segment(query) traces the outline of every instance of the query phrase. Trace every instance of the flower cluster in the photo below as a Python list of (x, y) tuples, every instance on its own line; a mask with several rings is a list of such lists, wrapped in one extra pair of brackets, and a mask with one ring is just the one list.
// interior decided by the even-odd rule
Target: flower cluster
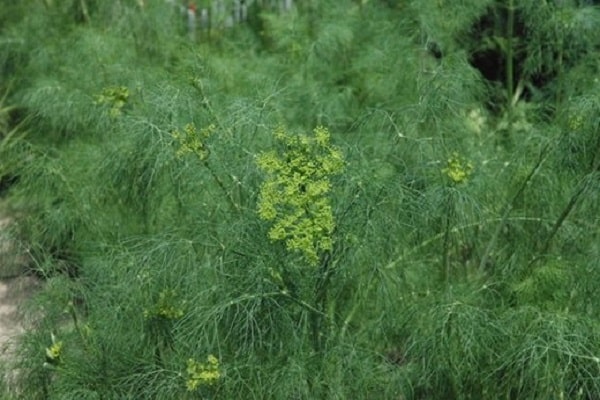
[(579, 130), (583, 127), (584, 123), (584, 119), (582, 115), (571, 115), (568, 120), (568, 125), (571, 131), (575, 131)]
[(205, 139), (212, 135), (216, 128), (213, 124), (198, 131), (196, 127), (192, 122), (184, 126), (183, 133), (177, 130), (172, 133), (172, 137), (178, 142), (180, 146), (176, 153), (177, 157), (181, 158), (187, 154), (191, 153), (196, 155), (201, 160), (205, 160), (209, 155), (209, 151), (205, 143)]
[(49, 364), (53, 364), (55, 365), (59, 363), (61, 358), (63, 347), (63, 341), (57, 341), (55, 335), (51, 333), (51, 338), (52, 344), (48, 347), (47, 347), (45, 351), (46, 355), (46, 360)]
[(175, 320), (179, 319), (184, 315), (184, 311), (180, 306), (176, 305), (176, 292), (171, 289), (167, 289), (160, 292), (158, 300), (152, 308), (144, 310), (143, 314), (146, 319), (155, 318), (159, 318), (167, 320)]
[(335, 224), (328, 194), (331, 188), (330, 177), (343, 171), (344, 163), (342, 153), (330, 143), (330, 134), (325, 127), (317, 127), (313, 132), (314, 136), (300, 135), (290, 135), (281, 127), (274, 132), (275, 139), (283, 145), (284, 151), (279, 153), (272, 151), (261, 154), (257, 160), (259, 167), (269, 175), (261, 186), (258, 208), (259, 215), (262, 219), (275, 222), (269, 232), (270, 240), (284, 240), (289, 251), (299, 251), (311, 265), (316, 265), (321, 252), (331, 250), (333, 245), (332, 235)]
[(96, 96), (95, 104), (104, 104), (110, 106), (109, 113), (110, 117), (115, 118), (119, 117), (122, 113), (123, 109), (127, 103), (129, 99), (130, 94), (128, 88), (124, 86), (116, 86), (114, 87), (108, 87), (104, 89), (100, 95)]
[(449, 178), (454, 184), (458, 184), (466, 182), (472, 174), (474, 168), (472, 162), (468, 161), (463, 158), (455, 151), (448, 160), (446, 167), (440, 171)]
[(205, 385), (209, 386), (215, 384), (221, 377), (221, 373), (219, 367), (219, 360), (212, 354), (207, 357), (207, 363), (200, 363), (192, 359), (188, 359), (187, 364), (187, 377), (186, 386), (189, 391), (195, 391), (200, 385)]
[(476, 108), (469, 111), (466, 116), (466, 122), (467, 126), (470, 130), (478, 135), (481, 135), (485, 126), (486, 122), (485, 116), (480, 108)]

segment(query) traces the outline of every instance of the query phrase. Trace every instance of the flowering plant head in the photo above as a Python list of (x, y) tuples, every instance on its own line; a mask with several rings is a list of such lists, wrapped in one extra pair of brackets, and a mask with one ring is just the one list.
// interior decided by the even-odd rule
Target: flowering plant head
[(573, 131), (577, 131), (581, 129), (584, 125), (584, 119), (583, 115), (579, 114), (574, 114), (569, 116), (568, 121), (568, 125), (569, 129)]
[(177, 157), (180, 158), (190, 153), (196, 155), (201, 160), (206, 160), (209, 155), (209, 151), (206, 145), (205, 140), (215, 131), (216, 127), (212, 124), (198, 131), (196, 127), (193, 123), (189, 123), (184, 126), (183, 132), (176, 130), (171, 133), (172, 137), (178, 142), (179, 147), (176, 153)]
[(186, 386), (189, 391), (194, 391), (200, 386), (204, 385), (209, 386), (214, 385), (221, 377), (220, 367), (218, 359), (213, 354), (208, 355), (206, 363), (201, 363), (191, 358), (187, 360), (187, 377)]
[(330, 144), (330, 134), (326, 128), (318, 127), (313, 130), (313, 135), (290, 135), (281, 127), (274, 132), (275, 139), (282, 144), (283, 152), (270, 151), (262, 154), (257, 158), (257, 164), (268, 176), (261, 186), (258, 207), (259, 218), (274, 222), (269, 232), (270, 239), (285, 241), (288, 250), (300, 252), (311, 265), (316, 265), (321, 252), (331, 250), (333, 245), (332, 235), (335, 225), (330, 201), (328, 197), (331, 187), (330, 177), (343, 171), (344, 163), (342, 153), (335, 147)]
[(158, 300), (154, 306), (149, 309), (144, 310), (144, 317), (147, 319), (156, 318), (160, 318), (164, 320), (176, 320), (181, 318), (184, 314), (184, 312), (181, 306), (177, 304), (175, 291), (171, 289), (162, 290), (159, 295)]
[(51, 338), (52, 344), (46, 348), (45, 353), (47, 362), (51, 364), (58, 364), (61, 358), (63, 347), (63, 342), (56, 340), (55, 334), (51, 334)]
[(441, 170), (442, 174), (444, 174), (454, 184), (458, 184), (466, 182), (472, 174), (474, 168), (472, 162), (467, 160), (460, 156), (457, 152), (453, 152), (451, 156), (447, 161), (446, 167)]
[(122, 113), (123, 109), (128, 102), (130, 94), (128, 88), (124, 86), (116, 86), (112, 87), (108, 87), (104, 88), (100, 95), (97, 94), (95, 104), (102, 104), (110, 106), (109, 113), (110, 117), (115, 118), (119, 117)]

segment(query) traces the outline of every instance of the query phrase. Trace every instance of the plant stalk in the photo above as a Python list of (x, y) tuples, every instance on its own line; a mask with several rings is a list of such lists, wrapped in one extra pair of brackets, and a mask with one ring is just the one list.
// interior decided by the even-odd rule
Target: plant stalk
[[(507, 46), (506, 51), (506, 77), (507, 97), (509, 116), (510, 118), (511, 111), (513, 104), (512, 102), (514, 90), (514, 56), (513, 41), (514, 35), (515, 13), (514, 0), (508, 0), (507, 10), (508, 14), (507, 16), (506, 39)], [(509, 124), (511, 123), (509, 119)]]
[(453, 218), (453, 206), (452, 193), (448, 192), (446, 195), (446, 212), (444, 220), (445, 224), (443, 239), (442, 250), (442, 275), (443, 281), (447, 287), (449, 286), (450, 276), (450, 261), (449, 257), (450, 237), (451, 226)]
[(488, 262), (491, 253), (496, 244), (498, 238), (512, 210), (517, 199), (522, 195), (529, 183), (539, 170), (548, 155), (550, 145), (548, 144), (542, 151), (537, 161), (523, 181), (517, 191), (505, 205), (503, 208), (501, 219), (489, 242), (481, 259), (479, 269), (482, 273), (484, 271)]

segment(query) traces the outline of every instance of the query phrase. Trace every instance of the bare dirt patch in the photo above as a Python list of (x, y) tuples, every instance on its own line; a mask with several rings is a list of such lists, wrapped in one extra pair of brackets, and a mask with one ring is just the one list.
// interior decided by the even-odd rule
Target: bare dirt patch
[(21, 322), (21, 315), (18, 308), (41, 286), (37, 278), (29, 276), (22, 276), (9, 279), (0, 280), (0, 361), (13, 351), (14, 340), (23, 332), (24, 328)]
[(24, 276), (27, 265), (27, 259), (26, 255), (10, 234), (11, 228), (15, 222), (0, 209), (0, 361), (4, 361), (6, 353), (10, 353), (10, 343), (23, 329), (18, 311), (19, 305), (32, 295), (38, 285), (38, 280), (30, 276)]
[(11, 234), (11, 229), (15, 223), (13, 218), (9, 217), (4, 207), (0, 207), (0, 368), (0, 378), (4, 381), (4, 390), (9, 390), (18, 372), (12, 366), (19, 336), (24, 332), (25, 328), (23, 321), (22, 305), (38, 290), (41, 284), (37, 278), (25, 275), (26, 270), (30, 259), (28, 255), (17, 242)]
[(37, 278), (29, 276), (22, 276), (13, 278), (0, 280), (0, 365), (2, 368), (0, 370), (0, 379), (4, 379), (4, 389), (10, 391), (16, 388), (11, 388), (14, 384), (18, 375), (18, 371), (14, 367), (14, 356), (19, 337), (25, 330), (21, 310), (21, 306), (40, 288), (40, 283)]
[(17, 244), (17, 242), (11, 234), (11, 229), (15, 224), (12, 218), (3, 215), (1, 208), (0, 211), (0, 279), (3, 279), (22, 275), (28, 264), (29, 258), (23, 248)]

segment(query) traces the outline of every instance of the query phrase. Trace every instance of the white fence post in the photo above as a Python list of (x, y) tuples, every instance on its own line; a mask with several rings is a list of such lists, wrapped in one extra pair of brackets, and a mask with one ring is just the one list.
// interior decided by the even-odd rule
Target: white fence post
[(196, 40), (196, 30), (197, 26), (196, 19), (197, 18), (196, 11), (196, 7), (194, 3), (189, 3), (189, 4), (186, 11), (187, 13), (187, 21), (188, 35), (191, 40), (194, 41)]
[[(290, 11), (294, 5), (294, 0), (211, 0), (209, 7), (204, 7), (198, 10), (194, 1), (176, 0), (165, 0), (165, 2), (177, 8), (182, 16), (185, 16), (187, 28), (188, 37), (193, 41), (197, 40), (198, 30), (205, 32), (214, 29), (230, 28), (236, 25), (243, 23), (248, 20), (248, 11), (251, 6), (255, 4), (260, 9), (264, 9), (284, 13)], [(139, 4), (143, 4), (145, 0), (137, 0)]]

